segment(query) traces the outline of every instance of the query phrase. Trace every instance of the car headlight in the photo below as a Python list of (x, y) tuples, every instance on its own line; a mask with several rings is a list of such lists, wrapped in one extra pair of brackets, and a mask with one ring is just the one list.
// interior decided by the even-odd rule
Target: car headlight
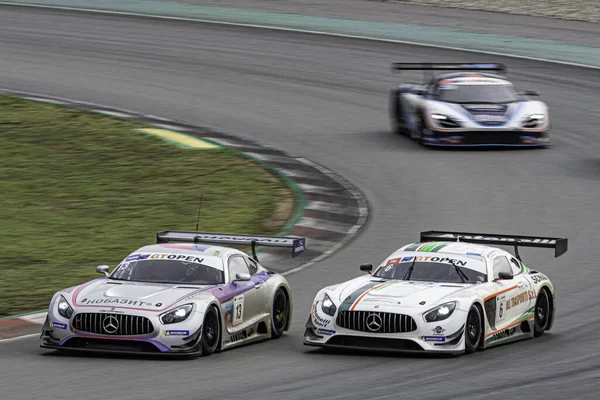
[(546, 119), (545, 115), (543, 114), (532, 114), (525, 118), (523, 122), (523, 127), (528, 128), (534, 128), (538, 126), (543, 124)]
[(456, 302), (450, 302), (440, 305), (433, 309), (426, 312), (424, 316), (425, 321), (430, 322), (435, 322), (444, 320), (448, 318), (452, 314), (456, 307)]
[(73, 310), (72, 308), (67, 301), (63, 296), (60, 296), (60, 298), (58, 304), (58, 314), (67, 319), (70, 319), (73, 314)]
[(458, 128), (461, 126), (459, 122), (455, 120), (448, 116), (440, 114), (431, 114), (431, 118), (435, 121), (435, 123), (442, 127), (447, 128)]
[(186, 304), (160, 315), (159, 320), (164, 324), (169, 324), (178, 323), (184, 321), (190, 314), (193, 308), (193, 304)]
[(337, 308), (331, 299), (326, 293), (321, 307), (323, 312), (328, 315), (333, 317), (335, 313)]

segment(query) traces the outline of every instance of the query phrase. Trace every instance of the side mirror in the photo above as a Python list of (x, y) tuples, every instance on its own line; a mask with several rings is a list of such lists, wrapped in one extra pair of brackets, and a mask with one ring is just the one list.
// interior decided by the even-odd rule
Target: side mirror
[(101, 265), (96, 267), (96, 272), (99, 273), (104, 274), (107, 278), (109, 275), (108, 270), (109, 272), (109, 266), (107, 265)]
[(512, 280), (513, 278), (513, 274), (511, 273), (503, 272), (499, 272), (498, 276), (499, 276), (500, 279), (508, 280)]
[(537, 91), (529, 90), (525, 90), (523, 94), (523, 95), (528, 96), (540, 96), (538, 92)]
[(237, 273), (236, 275), (236, 279), (233, 281), (250, 281), (251, 279), (251, 275), (248, 273)]
[(364, 264), (360, 266), (360, 270), (366, 272), (368, 272), (370, 274), (372, 272), (373, 266), (372, 264)]

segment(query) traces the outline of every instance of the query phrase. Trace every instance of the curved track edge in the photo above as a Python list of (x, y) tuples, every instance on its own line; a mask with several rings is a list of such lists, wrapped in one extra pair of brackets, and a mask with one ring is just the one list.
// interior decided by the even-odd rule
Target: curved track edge
[[(349, 182), (333, 172), (318, 164), (297, 155), (277, 149), (250, 139), (172, 120), (167, 118), (109, 106), (35, 93), (0, 88), (0, 95), (12, 96), (35, 101), (49, 103), (91, 112), (98, 113), (192, 136), (226, 147), (245, 157), (249, 158), (285, 181), (295, 194), (295, 211), (279, 235), (306, 237), (306, 249), (301, 257), (289, 260), (289, 252), (283, 249), (262, 248), (258, 250), (261, 263), (284, 275), (289, 275), (307, 268), (328, 257), (352, 240), (366, 223), (368, 218), (368, 203), (363, 194)], [(46, 314), (44, 310), (35, 312), (0, 318), (0, 341), (12, 339), (29, 334), (43, 324)], [(271, 263), (281, 268), (274, 268)]]
[(559, 41), (474, 32), (420, 25), (366, 21), (342, 18), (320, 17), (298, 14), (238, 8), (225, 8), (173, 2), (167, 3), (149, 1), (145, 2), (117, 2), (95, 3), (90, 0), (55, 0), (42, 3), (36, 0), (0, 1), (1, 6), (23, 7), (102, 14), (237, 26), (259, 29), (265, 29), (386, 42), (522, 59), (593, 69), (600, 69), (600, 47), (568, 43)]

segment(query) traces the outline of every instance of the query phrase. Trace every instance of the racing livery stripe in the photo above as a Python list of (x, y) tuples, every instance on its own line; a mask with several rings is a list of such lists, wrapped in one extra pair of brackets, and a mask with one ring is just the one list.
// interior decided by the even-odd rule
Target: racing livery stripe
[(355, 291), (349, 296), (344, 300), (340, 306), (340, 311), (349, 311), (351, 306), (355, 303), (358, 298), (366, 293), (370, 289), (375, 286), (380, 285), (387, 283), (387, 282), (382, 283), (377, 281), (371, 281), (361, 287)]
[(450, 242), (426, 242), (424, 243), (416, 243), (408, 245), (404, 250), (405, 251), (429, 252), (437, 252), (450, 244)]
[(379, 290), (398, 282), (398, 281), (394, 280), (377, 285), (367, 290), (361, 295), (358, 298), (352, 305), (349, 310), (352, 311), (357, 307), (360, 302), (366, 295), (372, 291), (374, 291)]
[(416, 251), (419, 246), (420, 248), (421, 244), (422, 243), (414, 243), (409, 245), (403, 250), (406, 251)]
[(533, 319), (536, 316), (532, 313), (529, 313), (524, 316), (518, 319), (518, 320), (511, 324), (507, 326), (497, 330), (493, 331), (485, 336), (486, 339), (495, 334), (502, 331), (509, 329), (518, 325), (524, 321)]
[(401, 281), (399, 280), (392, 280), (388, 282), (387, 283), (380, 286), (374, 287), (370, 290), (367, 292), (377, 291), (381, 290), (387, 287), (397, 283)]
[[(240, 283), (236, 284), (222, 284), (215, 287), (199, 289), (186, 294), (172, 303), (160, 309), (154, 309), (131, 307), (123, 306), (116, 304), (111, 304), (110, 307), (122, 309), (127, 309), (140, 311), (157, 312), (162, 312), (174, 306), (178, 303), (194, 296), (200, 293), (205, 292), (209, 293), (216, 297), (221, 304), (233, 298), (234, 297), (253, 289), (257, 283), (263, 283), (273, 276), (265, 272), (261, 272), (252, 276), (251, 281), (252, 285), (248, 284), (241, 287)], [(82, 290), (90, 284), (98, 280), (103, 280), (107, 278), (98, 278), (82, 285), (73, 295), (72, 299), (75, 306), (80, 307), (107, 307), (107, 304), (95, 305), (87, 305), (77, 303), (76, 299)]]
[(437, 245), (430, 251), (433, 252), (437, 252), (442, 249), (446, 247), (446, 246), (450, 244), (451, 243), (445, 242), (440, 242), (442, 243), (437, 243)]
[(424, 243), (422, 244), (418, 247), (416, 251), (420, 252), (423, 251), (424, 248), (428, 246), (429, 243)]
[(517, 287), (516, 285), (501, 291), (488, 296), (484, 299), (484, 302), (486, 302), (491, 299), (501, 294), (508, 292), (512, 290), (517, 289)]

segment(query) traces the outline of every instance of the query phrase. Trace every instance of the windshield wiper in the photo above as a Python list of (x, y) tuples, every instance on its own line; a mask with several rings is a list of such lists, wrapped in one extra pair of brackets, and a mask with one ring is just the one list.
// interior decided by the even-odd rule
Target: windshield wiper
[(451, 262), (457, 272), (457, 273), (461, 278), (462, 283), (466, 283), (469, 279), (459, 266), (453, 262)]
[(416, 262), (416, 258), (418, 258), (415, 256), (413, 261), (411, 265), (407, 271), (407, 272), (404, 277), (403, 280), (409, 281)]

